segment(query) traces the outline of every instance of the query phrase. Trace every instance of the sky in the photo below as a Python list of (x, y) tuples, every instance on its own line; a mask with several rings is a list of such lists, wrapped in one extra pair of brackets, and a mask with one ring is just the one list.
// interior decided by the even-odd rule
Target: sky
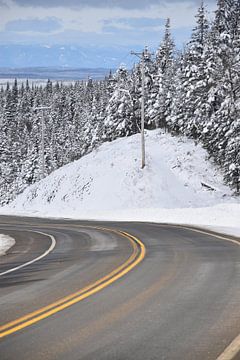
[[(93, 0), (0, 0), (0, 44), (35, 44), (50, 46), (55, 44), (84, 46), (88, 45), (113, 46), (123, 46), (132, 47), (141, 45), (157, 46), (161, 40), (166, 19), (170, 16), (175, 42), (179, 45), (187, 41), (194, 23), (194, 17), (201, 0)], [(216, 0), (206, 0), (207, 7), (210, 14), (215, 8)]]

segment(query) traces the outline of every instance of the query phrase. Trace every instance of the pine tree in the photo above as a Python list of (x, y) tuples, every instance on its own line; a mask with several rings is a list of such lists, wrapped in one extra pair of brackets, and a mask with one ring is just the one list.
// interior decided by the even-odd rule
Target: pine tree
[(115, 82), (115, 86), (113, 94), (110, 100), (109, 99), (109, 104), (106, 110), (106, 114), (104, 130), (104, 137), (108, 140), (112, 140), (118, 137), (124, 136), (128, 136), (136, 132), (137, 128), (135, 123), (135, 119), (134, 112), (135, 112), (133, 94), (131, 93), (131, 89), (134, 89), (132, 80), (127, 70), (122, 66), (117, 70), (117, 71), (114, 77)]
[(239, 51), (239, 36), (237, 30), (239, 26), (239, 10), (236, 1), (232, 0), (225, 1), (219, 0), (212, 32), (212, 50), (215, 60), (215, 66), (213, 76), (215, 89), (214, 94), (214, 111), (211, 117), (211, 121), (216, 131), (208, 137), (208, 144), (206, 145), (210, 152), (214, 155), (217, 162), (227, 168), (230, 164), (225, 162), (228, 151), (228, 143), (230, 139), (231, 129), (238, 116), (238, 111), (236, 105), (238, 96), (237, 93), (237, 85), (240, 79), (239, 76), (237, 54)]
[(207, 100), (206, 96), (208, 89), (209, 73), (208, 75), (206, 56), (206, 48), (208, 40), (208, 31), (209, 27), (206, 15), (204, 4), (202, 3), (196, 16), (196, 26), (193, 30), (190, 42), (189, 42), (185, 51), (181, 65), (181, 70), (178, 72), (179, 78), (178, 82), (179, 86), (178, 90), (180, 93), (178, 97), (178, 102), (175, 101), (174, 106), (175, 117), (179, 127), (180, 131), (191, 137), (197, 139), (200, 135), (204, 126), (205, 116), (206, 118), (205, 105)]
[(173, 78), (175, 62), (174, 59), (174, 55), (175, 45), (171, 33), (170, 19), (167, 19), (165, 27), (165, 31), (163, 39), (157, 51), (156, 56), (156, 60), (155, 69), (153, 90), (152, 92), (154, 100), (151, 106), (151, 115), (154, 116), (156, 125), (158, 127), (166, 127), (167, 118), (170, 114), (170, 110), (172, 98), (173, 86)]

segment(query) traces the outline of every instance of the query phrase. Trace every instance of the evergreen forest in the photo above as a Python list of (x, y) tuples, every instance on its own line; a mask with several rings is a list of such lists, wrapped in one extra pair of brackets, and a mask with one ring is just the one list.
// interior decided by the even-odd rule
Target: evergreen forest
[[(70, 85), (48, 81), (46, 86), (29, 86), (28, 81), (19, 87), (16, 79), (14, 84), (0, 90), (0, 204), (4, 205), (10, 202), (29, 185), (36, 182), (56, 169), (77, 159), (90, 152), (104, 142), (131, 135), (139, 132), (141, 120), (142, 67), (144, 64), (145, 114), (145, 129), (162, 128), (176, 136), (183, 134), (201, 144), (207, 150), (209, 155), (223, 171), (225, 180), (237, 195), (240, 191), (240, 0), (218, 0), (217, 9), (213, 18), (210, 22), (203, 2), (196, 13), (196, 25), (192, 31), (191, 38), (182, 51), (176, 49), (171, 33), (171, 19), (166, 20), (165, 32), (158, 48), (153, 56), (145, 49), (141, 58), (130, 71), (122, 65), (118, 70), (101, 81), (78, 81)], [(42, 173), (41, 162), (42, 131), (44, 131), (44, 148), (45, 174)], [(40, 119), (44, 115), (44, 124)], [(41, 106), (48, 107), (42, 111)]]

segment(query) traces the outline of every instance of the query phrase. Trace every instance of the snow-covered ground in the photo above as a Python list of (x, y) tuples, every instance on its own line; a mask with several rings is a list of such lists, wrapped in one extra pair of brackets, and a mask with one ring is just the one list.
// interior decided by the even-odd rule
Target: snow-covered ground
[[(223, 184), (222, 174), (208, 159), (206, 151), (192, 141), (183, 137), (173, 137), (169, 134), (165, 134), (159, 130), (146, 132), (146, 167), (142, 170), (140, 166), (140, 135), (119, 139), (111, 143), (106, 143), (90, 154), (77, 161), (61, 168), (40, 182), (30, 187), (25, 191), (9, 206), (1, 209), (1, 213), (85, 219), (127, 220), (150, 221), (199, 225), (218, 229), (224, 232), (240, 236), (240, 199), (233, 196), (231, 190)], [(212, 187), (214, 191), (208, 189), (203, 183)]]
[(5, 255), (8, 250), (15, 244), (15, 240), (11, 237), (7, 235), (1, 234), (0, 235), (0, 256)]

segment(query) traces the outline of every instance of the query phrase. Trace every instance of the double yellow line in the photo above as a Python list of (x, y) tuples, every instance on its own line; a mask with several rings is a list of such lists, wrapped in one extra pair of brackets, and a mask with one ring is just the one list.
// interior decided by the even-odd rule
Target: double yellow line
[(133, 251), (130, 257), (120, 266), (107, 275), (101, 278), (95, 282), (74, 293), (71, 294), (53, 303), (39, 309), (15, 320), (0, 326), (0, 338), (4, 337), (34, 324), (50, 316), (75, 304), (96, 293), (100, 291), (128, 273), (135, 267), (144, 259), (146, 251), (144, 244), (137, 238), (125, 232), (110, 229), (102, 228), (97, 229), (100, 230), (116, 233), (114, 234), (120, 235), (126, 238), (130, 241), (133, 248)]

